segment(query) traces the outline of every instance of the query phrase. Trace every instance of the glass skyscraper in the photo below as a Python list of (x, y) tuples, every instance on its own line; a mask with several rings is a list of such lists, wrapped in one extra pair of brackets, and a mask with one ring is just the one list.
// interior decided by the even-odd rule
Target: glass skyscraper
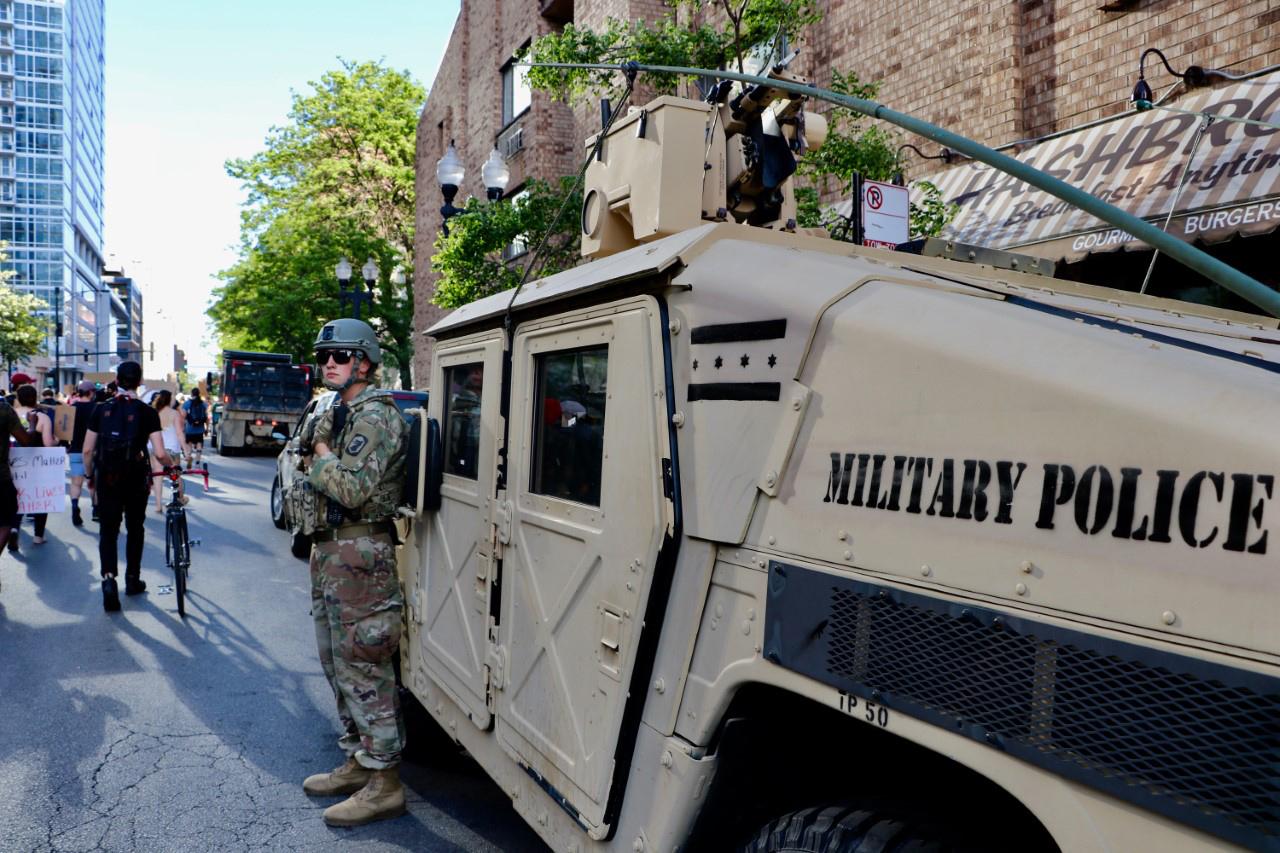
[[(7, 244), (5, 266), (16, 273), (9, 283), (19, 290), (37, 295), (49, 305), (50, 333), (47, 356), (34, 358), (28, 366), (46, 377), (49, 384), (65, 385), (103, 362), (91, 353), (115, 347), (99, 333), (104, 320), (101, 274), (103, 266), (104, 104), (104, 0), (0, 0), (0, 239)], [(62, 375), (54, 377), (55, 361)]]

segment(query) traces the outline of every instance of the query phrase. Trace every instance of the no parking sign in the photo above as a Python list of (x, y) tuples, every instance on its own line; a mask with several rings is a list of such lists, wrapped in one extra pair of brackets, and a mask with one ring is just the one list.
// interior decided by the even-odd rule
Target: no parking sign
[(892, 248), (909, 240), (909, 190), (903, 186), (873, 181), (863, 181), (861, 205), (864, 245)]

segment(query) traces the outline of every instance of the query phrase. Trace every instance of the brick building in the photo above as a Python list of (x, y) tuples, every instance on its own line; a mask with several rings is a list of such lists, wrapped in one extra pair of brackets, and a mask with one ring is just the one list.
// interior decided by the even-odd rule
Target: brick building
[[(855, 72), (864, 81), (880, 80), (880, 101), (995, 147), (1059, 133), (1126, 112), (1142, 50), (1158, 46), (1178, 71), (1192, 64), (1245, 75), (1280, 64), (1280, 9), (1274, 0), (974, 0), (899, 0), (893, 3), (825, 0), (826, 18), (807, 33), (792, 69), (822, 85), (830, 81), (832, 68)], [(582, 141), (599, 126), (598, 110), (585, 105), (573, 110), (541, 93), (522, 94), (517, 72), (509, 67), (510, 57), (530, 39), (573, 21), (577, 27), (600, 28), (608, 18), (653, 20), (669, 10), (658, 0), (462, 0), (458, 20), (420, 121), (418, 134), (416, 328), (425, 330), (441, 312), (430, 304), (434, 278), (426, 261), (440, 223), (440, 196), (433, 169), (452, 138), (469, 172), (459, 195), (483, 195), (479, 170), (495, 143), (508, 159), (514, 192), (529, 177), (552, 178), (577, 171), (583, 155)], [(1076, 277), (1106, 281), (1142, 260), (1114, 261), (1099, 273), (1093, 259), (1077, 257)], [(1159, 95), (1175, 82), (1154, 56), (1147, 61), (1147, 78)], [(1255, 81), (1256, 102), (1280, 86), (1280, 74)], [(1258, 131), (1244, 143), (1264, 142), (1264, 163), (1280, 134)], [(424, 351), (418, 357), (416, 376), (428, 377)], [(938, 146), (902, 135), (928, 153)], [(1223, 252), (1233, 263), (1241, 260), (1238, 247)], [(915, 162), (912, 177), (933, 171)], [(1169, 103), (1185, 100), (1175, 91)], [(1280, 121), (1280, 108), (1269, 119)]]

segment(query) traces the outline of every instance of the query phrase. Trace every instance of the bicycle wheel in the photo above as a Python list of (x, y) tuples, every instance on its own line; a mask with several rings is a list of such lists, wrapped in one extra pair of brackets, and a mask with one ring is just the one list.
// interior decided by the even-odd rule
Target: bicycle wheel
[(165, 525), (165, 563), (166, 567), (173, 568), (173, 556), (172, 554), (174, 534), (174, 520), (171, 512), (166, 512)]
[(181, 514), (175, 514), (174, 523), (174, 558), (175, 590), (177, 598), (177, 606), (180, 616), (185, 617), (185, 597), (187, 585), (187, 571), (189, 564), (189, 542), (187, 534), (185, 515)]

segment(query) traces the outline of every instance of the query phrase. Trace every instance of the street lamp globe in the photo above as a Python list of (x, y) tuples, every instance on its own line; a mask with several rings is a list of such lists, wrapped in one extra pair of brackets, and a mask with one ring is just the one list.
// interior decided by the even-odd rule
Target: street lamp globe
[(378, 278), (379, 272), (379, 268), (374, 258), (371, 255), (361, 269), (362, 276), (371, 291)]
[(447, 200), (451, 201), (458, 188), (461, 184), (465, 175), (465, 170), (462, 162), (458, 155), (453, 141), (451, 140), (443, 157), (438, 160), (436, 170), (437, 179)]
[(510, 171), (496, 145), (482, 168), (482, 177), (490, 201), (496, 201), (501, 199), (510, 181)]
[(347, 258), (343, 255), (340, 259), (335, 268), (335, 274), (339, 282), (345, 283), (350, 281), (352, 274), (352, 267)]

